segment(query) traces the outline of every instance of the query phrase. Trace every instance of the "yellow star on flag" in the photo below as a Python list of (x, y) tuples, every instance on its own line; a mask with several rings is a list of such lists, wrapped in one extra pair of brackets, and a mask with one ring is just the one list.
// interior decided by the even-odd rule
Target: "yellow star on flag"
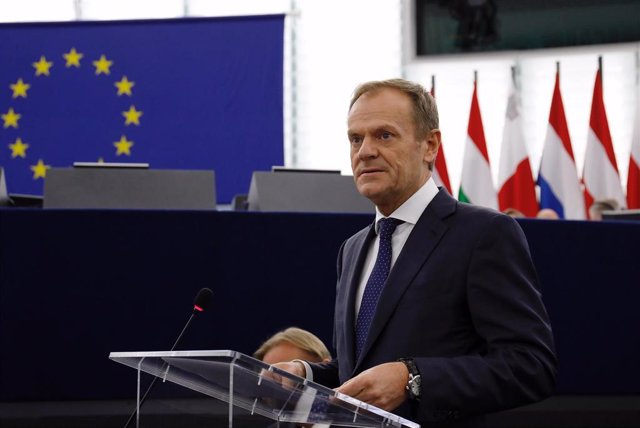
[(119, 156), (123, 154), (129, 156), (130, 156), (131, 152), (131, 148), (134, 144), (134, 142), (132, 141), (127, 141), (126, 136), (122, 135), (120, 140), (116, 142), (113, 143), (117, 150), (115, 155)]
[(66, 61), (66, 67), (68, 68), (73, 66), (79, 68), (80, 66), (80, 61), (83, 57), (84, 55), (83, 54), (76, 51), (75, 47), (72, 47), (70, 51), (68, 53), (64, 53), (63, 56)]
[(14, 158), (18, 157), (25, 158), (26, 158), (26, 150), (28, 149), (29, 145), (30, 144), (23, 143), (21, 139), (21, 138), (18, 137), (15, 142), (14, 144), (9, 144), (9, 148), (10, 148), (12, 152), (11, 157)]
[(21, 117), (21, 115), (15, 112), (14, 112), (13, 108), (9, 108), (9, 111), (5, 114), (0, 115), (4, 122), (3, 126), (6, 128), (11, 127), (18, 128), (18, 121)]
[(110, 67), (112, 66), (113, 62), (106, 59), (105, 55), (101, 55), (101, 56), (98, 61), (93, 61), (92, 63), (96, 68), (95, 74), (97, 75), (104, 74), (109, 75), (110, 73)]
[(126, 76), (123, 76), (122, 79), (114, 84), (116, 86), (118, 90), (117, 95), (119, 96), (124, 94), (125, 95), (131, 96), (132, 94), (131, 88), (135, 85), (135, 82), (131, 81), (128, 80)]
[(35, 165), (30, 166), (30, 168), (33, 172), (33, 179), (35, 180), (39, 178), (45, 178), (47, 170), (51, 168), (51, 166), (49, 165), (45, 165), (42, 159), (39, 159), (37, 164)]
[(25, 83), (20, 77), (17, 82), (14, 84), (9, 84), (10, 88), (13, 92), (12, 98), (23, 97), (23, 98), (27, 98), (27, 91), (30, 87), (30, 84)]
[(129, 125), (133, 123), (133, 124), (138, 125), (140, 124), (140, 118), (144, 112), (135, 110), (135, 106), (131, 105), (129, 110), (122, 113), (125, 118), (125, 125)]
[(37, 76), (44, 75), (49, 76), (50, 74), (50, 69), (53, 65), (53, 62), (47, 61), (45, 57), (46, 56), (41, 56), (39, 60), (39, 61), (32, 63), (33, 67), (36, 69), (35, 74)]

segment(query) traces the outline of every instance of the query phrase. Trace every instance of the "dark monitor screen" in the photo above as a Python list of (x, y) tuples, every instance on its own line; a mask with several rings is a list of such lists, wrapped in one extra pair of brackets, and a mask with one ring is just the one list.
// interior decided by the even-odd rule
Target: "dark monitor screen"
[(417, 56), (502, 51), (510, 51), (633, 42), (640, 39), (640, 28), (637, 24), (640, 11), (640, 3), (636, 0), (610, 0), (606, 1), (590, 0), (474, 0), (415, 0), (415, 43)]
[(76, 168), (123, 168), (144, 169), (148, 169), (150, 165), (147, 163), (124, 163), (102, 162), (73, 162), (73, 167)]
[(629, 210), (603, 211), (602, 216), (603, 220), (610, 220), (619, 221), (617, 220), (626, 221), (640, 221), (640, 209), (631, 209)]

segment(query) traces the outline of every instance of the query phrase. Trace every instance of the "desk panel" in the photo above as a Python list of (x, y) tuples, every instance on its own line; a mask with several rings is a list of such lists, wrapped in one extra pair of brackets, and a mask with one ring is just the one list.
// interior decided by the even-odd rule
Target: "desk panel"
[[(109, 351), (144, 351), (169, 349), (188, 318), (194, 296), (201, 287), (210, 287), (215, 294), (210, 310), (195, 319), (180, 349), (232, 349), (251, 354), (273, 331), (293, 325), (311, 330), (326, 342), (331, 344), (336, 257), (341, 241), (373, 220), (369, 215), (333, 214), (202, 212), (185, 211), (17, 210), (0, 209), (0, 401), (110, 399), (131, 398), (135, 388), (135, 375), (107, 359)], [(640, 323), (640, 272), (637, 249), (640, 244), (640, 224), (522, 220), (541, 280), (543, 296), (552, 320), (560, 362), (557, 393), (588, 394), (640, 394), (640, 335), (636, 334)]]

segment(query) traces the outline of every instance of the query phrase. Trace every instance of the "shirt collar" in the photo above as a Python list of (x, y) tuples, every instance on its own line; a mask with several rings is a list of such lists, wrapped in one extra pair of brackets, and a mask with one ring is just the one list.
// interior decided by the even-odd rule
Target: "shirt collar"
[[(436, 195), (439, 190), (431, 176), (424, 185), (419, 189), (406, 201), (389, 216), (395, 218), (411, 225), (415, 225), (426, 208)], [(376, 207), (375, 230), (378, 234), (378, 220), (385, 217)]]

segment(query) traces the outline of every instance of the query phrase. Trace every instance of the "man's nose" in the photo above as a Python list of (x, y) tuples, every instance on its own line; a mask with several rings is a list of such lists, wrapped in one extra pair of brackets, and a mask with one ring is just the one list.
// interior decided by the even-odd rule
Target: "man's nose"
[(377, 149), (374, 142), (372, 137), (366, 135), (363, 139), (362, 143), (359, 148), (358, 155), (360, 159), (364, 159), (371, 158), (377, 156)]

